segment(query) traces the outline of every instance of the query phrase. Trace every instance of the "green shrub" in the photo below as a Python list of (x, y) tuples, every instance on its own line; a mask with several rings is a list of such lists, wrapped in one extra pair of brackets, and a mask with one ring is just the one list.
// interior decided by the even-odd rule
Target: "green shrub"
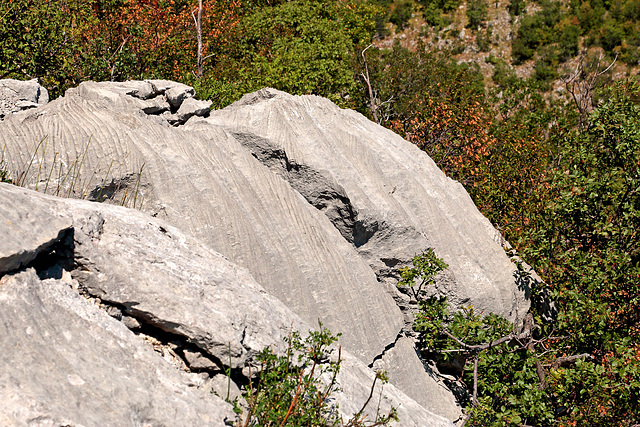
[(478, 48), (481, 52), (489, 52), (491, 47), (492, 39), (492, 31), (490, 27), (484, 30), (477, 35), (476, 41)]
[(519, 16), (526, 11), (526, 5), (525, 0), (510, 0), (508, 7), (509, 12), (512, 17)]
[(469, 0), (467, 3), (466, 15), (469, 21), (467, 25), (468, 28), (475, 29), (481, 26), (483, 26), (487, 18), (488, 13), (487, 9), (487, 5), (485, 0)]
[(394, 3), (391, 7), (391, 11), (389, 17), (389, 21), (395, 25), (401, 30), (407, 27), (410, 19), (414, 10), (414, 4), (412, 0), (399, 0)]
[[(332, 355), (336, 350), (331, 350), (331, 346), (338, 338), (320, 324), (320, 331), (310, 331), (306, 338), (302, 338), (299, 332), (294, 331), (286, 338), (287, 352), (285, 356), (278, 356), (270, 348), (266, 348), (257, 355), (255, 360), (260, 365), (255, 378), (251, 381), (244, 394), (248, 407), (244, 425), (308, 427), (318, 427), (337, 426), (348, 427), (385, 426), (398, 419), (393, 406), (388, 414), (378, 414), (375, 419), (367, 420), (364, 411), (371, 400), (366, 401), (360, 411), (347, 421), (342, 420), (338, 414), (336, 406), (330, 403), (331, 395), (338, 390), (337, 378), (342, 362), (339, 349)], [(384, 372), (378, 372), (371, 389), (372, 396), (377, 381), (387, 382)]]

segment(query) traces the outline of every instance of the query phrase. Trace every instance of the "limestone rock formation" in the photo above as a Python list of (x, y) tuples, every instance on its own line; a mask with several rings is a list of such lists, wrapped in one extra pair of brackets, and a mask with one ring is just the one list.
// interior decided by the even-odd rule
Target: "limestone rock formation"
[(8, 114), (27, 109), (34, 108), (47, 103), (49, 99), (48, 91), (37, 83), (37, 79), (33, 79), (28, 81), (23, 81), (11, 79), (0, 80), (0, 120)]
[[(352, 111), (340, 109), (328, 100), (312, 96), (296, 97), (270, 88), (250, 95), (221, 111), (208, 112), (207, 104), (194, 100), (193, 88), (173, 82), (154, 80), (139, 82), (107, 83), (84, 82), (64, 96), (36, 109), (12, 113), (0, 123), (0, 142), (11, 177), (22, 185), (49, 193), (134, 207), (166, 221), (247, 270), (258, 283), (311, 325), (319, 319), (332, 331), (344, 333), (340, 343), (366, 365), (387, 368), (392, 382), (423, 406), (454, 421), (461, 415), (452, 393), (444, 387), (436, 374), (425, 367), (411, 344), (411, 302), (395, 288), (395, 269), (429, 246), (450, 265), (433, 291), (447, 295), (455, 305), (469, 305), (514, 319), (528, 308), (526, 284), (519, 278), (517, 269), (504, 252), (500, 235), (477, 210), (462, 186), (446, 177), (425, 154), (405, 140)], [(90, 291), (115, 305), (129, 324), (161, 314), (173, 326), (172, 313), (163, 311), (161, 300), (131, 305), (128, 298), (139, 298), (153, 291), (113, 286), (129, 274), (131, 260), (110, 255), (104, 259), (91, 255), (82, 280)], [(179, 330), (168, 326), (167, 333), (188, 335), (215, 358), (225, 351), (209, 344), (212, 324), (195, 323)], [(238, 365), (249, 359), (255, 347), (234, 349)], [(113, 245), (120, 239), (135, 248), (137, 238), (114, 237)], [(117, 270), (104, 267), (118, 264)]]
[(33, 269), (18, 273), (0, 278), (0, 340), (3, 350), (0, 354), (0, 362), (4, 368), (0, 372), (0, 424), (4, 426), (37, 425), (41, 426), (86, 425), (116, 425), (123, 426), (146, 425), (190, 425), (225, 426), (225, 419), (234, 419), (229, 405), (220, 398), (194, 386), (195, 382), (169, 364), (140, 338), (130, 332), (125, 326), (97, 308), (72, 289), (73, 281), (69, 278), (40, 280)]
[(254, 158), (237, 140), (219, 127), (193, 118), (185, 125), (172, 127), (158, 115), (148, 115), (142, 111), (148, 101), (131, 95), (146, 92), (146, 82), (106, 83), (85, 82), (75, 90), (41, 108), (33, 116), (29, 111), (12, 114), (1, 125), (0, 142), (13, 175), (31, 187), (48, 188), (49, 193), (101, 200), (138, 208), (166, 220), (199, 239), (234, 262), (248, 268), (254, 278), (270, 292), (312, 324), (320, 318), (330, 330), (343, 333), (343, 345), (369, 364), (394, 342), (403, 326), (402, 314), (388, 294), (380, 287), (372, 270), (323, 214), (310, 205), (287, 183)]
[[(11, 220), (0, 222), (0, 236), (17, 243), (2, 252), (8, 257), (30, 251), (36, 256), (0, 270), (0, 364), (11, 369), (0, 370), (0, 425), (183, 425), (222, 426), (234, 419), (230, 404), (208, 391), (229, 367), (240, 377), (256, 352), (267, 346), (284, 351), (283, 339), (292, 328), (305, 332), (309, 326), (274, 297), (270, 296), (249, 274), (203, 244), (165, 222), (135, 210), (77, 200), (52, 197), (7, 184), (0, 184), (0, 206), (11, 206)], [(349, 417), (366, 402), (375, 374), (354, 356), (343, 353), (344, 363), (338, 380), (343, 391), (334, 396), (342, 414)], [(452, 424), (426, 410), (390, 384), (381, 390), (384, 406), (396, 405), (403, 426), (446, 426)], [(57, 236), (32, 251), (37, 234)], [(26, 224), (49, 223), (49, 227), (29, 230)], [(14, 220), (24, 222), (25, 228), (14, 225)]]
[(392, 132), (377, 125), (354, 111), (341, 109), (326, 99), (312, 96), (296, 97), (271, 88), (247, 95), (226, 109), (213, 112), (207, 122), (217, 124), (238, 139), (256, 158), (290, 183), (309, 203), (325, 213), (342, 235), (363, 256), (376, 272), (380, 282), (391, 278), (390, 289), (394, 288), (398, 278), (393, 272), (398, 266), (407, 264), (413, 256), (430, 247), (450, 265), (438, 280), (436, 290), (456, 306), (473, 305), (478, 311), (493, 312), (514, 320), (518, 312), (522, 314), (528, 310), (527, 289), (518, 285), (518, 270), (505, 253), (501, 236), (490, 223), (477, 209), (461, 184), (446, 177), (424, 152)]

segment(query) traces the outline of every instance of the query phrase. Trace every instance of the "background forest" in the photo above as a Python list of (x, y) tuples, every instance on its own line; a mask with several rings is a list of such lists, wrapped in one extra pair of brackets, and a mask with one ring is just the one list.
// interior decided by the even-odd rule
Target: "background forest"
[[(544, 281), (533, 289), (534, 344), (519, 352), (517, 342), (489, 349), (478, 356), (477, 399), (468, 401), (468, 425), (541, 426), (631, 426), (640, 424), (640, 169), (640, 0), (217, 0), (145, 0), (0, 0), (0, 78), (39, 78), (54, 99), (83, 80), (170, 79), (193, 85), (201, 98), (213, 100), (215, 108), (224, 107), (246, 93), (268, 86), (292, 93), (324, 95), (342, 107), (355, 109), (405, 137), (428, 153), (449, 176), (462, 182), (481, 210), (503, 234), (521, 258), (534, 267)], [(462, 333), (466, 342), (495, 339), (498, 330), (469, 310)], [(425, 357), (432, 355), (449, 344), (437, 341), (425, 346)], [(474, 367), (467, 366), (460, 379), (471, 389)], [(555, 300), (556, 314), (544, 309), (543, 297)]]

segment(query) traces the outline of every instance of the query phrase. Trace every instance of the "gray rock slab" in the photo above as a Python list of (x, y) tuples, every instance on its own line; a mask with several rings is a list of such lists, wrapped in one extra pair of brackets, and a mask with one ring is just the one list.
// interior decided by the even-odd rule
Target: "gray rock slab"
[[(391, 406), (396, 408), (399, 420), (397, 426), (408, 427), (420, 427), (453, 426), (451, 419), (456, 420), (460, 414), (456, 413), (452, 418), (441, 416), (444, 408), (440, 408), (436, 411), (429, 411), (412, 399), (407, 399), (405, 393), (391, 383), (382, 385), (378, 380), (375, 385), (372, 401), (376, 401), (364, 412), (368, 415), (366, 419), (370, 421), (374, 419), (377, 411), (382, 414), (388, 413)], [(341, 391), (336, 394), (336, 400), (342, 412), (348, 414), (353, 414), (358, 412), (371, 393), (371, 387), (374, 383), (374, 372), (370, 369), (364, 367), (361, 362), (347, 353), (343, 359), (338, 377)], [(435, 407), (440, 406), (446, 407), (451, 404), (447, 398), (430, 403)], [(369, 387), (362, 387), (363, 383)], [(432, 414), (439, 414), (437, 417)]]
[[(462, 418), (462, 412), (450, 391), (437, 375), (429, 369), (425, 369), (416, 352), (412, 339), (403, 336), (397, 341), (395, 346), (383, 355), (382, 359), (376, 362), (375, 367), (387, 372), (390, 380), (394, 383), (403, 384), (405, 393), (413, 397), (421, 405), (431, 411), (454, 421)], [(431, 385), (425, 388), (423, 384)]]
[(12, 113), (46, 104), (49, 100), (48, 91), (38, 83), (37, 79), (25, 81), (10, 79), (4, 79), (0, 81), (0, 119), (6, 115)]
[(41, 105), (48, 103), (49, 99), (47, 89), (39, 85), (37, 78), (25, 81), (12, 79), (4, 79), (0, 81), (0, 88), (3, 93), (10, 92), (15, 99), (32, 102)]
[(162, 426), (224, 426), (225, 418), (233, 420), (233, 413), (229, 405), (216, 396), (193, 387), (186, 375), (174, 369), (137, 336), (73, 290), (70, 278), (40, 280), (33, 269), (13, 275), (5, 275), (0, 280), (0, 363), (4, 367), (0, 371), (0, 423), (4, 426), (24, 426), (28, 425), (49, 426), (73, 425), (96, 426), (100, 425), (137, 426), (145, 425)]
[(323, 212), (376, 271), (380, 280), (387, 281), (391, 290), (397, 279), (392, 270), (406, 263), (415, 255), (430, 247), (449, 264), (448, 270), (438, 278), (435, 292), (448, 296), (450, 302), (457, 307), (473, 305), (478, 312), (494, 312), (512, 320), (528, 311), (527, 288), (521, 284), (517, 267), (506, 254), (503, 248), (504, 241), (498, 232), (478, 210), (461, 184), (446, 177), (423, 151), (392, 132), (370, 121), (357, 112), (341, 109), (326, 99), (313, 96), (294, 96), (272, 89), (266, 89), (247, 95), (227, 108), (212, 113), (208, 121), (227, 130), (267, 166), (285, 179), (313, 205)]
[[(331, 331), (343, 333), (342, 344), (368, 364), (395, 340), (403, 325), (402, 315), (390, 296), (381, 288), (371, 268), (333, 226), (326, 216), (311, 206), (285, 181), (252, 156), (242, 144), (227, 132), (196, 116), (180, 127), (160, 126), (157, 116), (149, 116), (142, 111), (145, 101), (126, 94), (145, 82), (123, 82), (110, 91), (111, 83), (86, 82), (32, 114), (28, 111), (14, 114), (2, 123), (0, 130), (0, 146), (6, 146), (5, 157), (12, 170), (25, 171), (27, 163), (34, 163), (24, 181), (33, 189), (38, 181), (44, 190), (49, 176), (48, 189), (80, 198), (100, 196), (116, 204), (135, 206), (176, 226), (200, 240), (235, 263), (247, 268), (258, 282), (312, 325), (320, 318)], [(77, 175), (76, 179), (57, 178)], [(45, 137), (47, 144), (37, 145)], [(38, 175), (37, 170), (47, 171)]]
[(166, 99), (162, 94), (151, 99), (147, 100), (147, 106), (143, 107), (142, 111), (147, 114), (159, 114), (169, 110), (170, 106)]
[[(245, 368), (255, 350), (270, 346), (278, 353), (285, 351), (283, 339), (291, 329), (308, 331), (308, 325), (279, 301), (265, 292), (244, 269), (237, 267), (196, 240), (161, 220), (131, 209), (71, 199), (63, 199), (0, 183), (0, 204), (30, 211), (45, 221), (54, 216), (69, 218), (73, 225), (72, 235), (60, 242), (70, 246), (72, 255), (60, 255), (59, 267), (74, 267), (71, 273), (51, 267), (38, 273), (44, 276), (58, 271), (60, 277), (42, 281), (32, 269), (0, 278), (0, 344), (5, 350), (0, 355), (0, 363), (11, 368), (0, 372), (0, 425), (24, 425), (34, 420), (46, 425), (217, 425), (229, 414), (229, 406), (210, 393), (206, 380), (203, 386), (201, 377), (184, 374), (169, 360), (152, 351), (150, 345), (115, 319), (128, 317), (117, 313), (133, 314), (144, 323), (174, 333), (190, 344), (196, 344), (217, 363), (228, 365), (230, 347), (233, 367)], [(345, 351), (339, 381), (341, 390), (333, 398), (345, 420), (360, 409), (368, 397), (374, 374), (365, 364)], [(397, 406), (402, 426), (452, 426), (449, 421), (430, 412), (392, 385), (385, 385), (380, 398), (384, 409)], [(367, 410), (370, 419), (374, 416), (377, 405), (370, 405)], [(178, 348), (180, 344), (169, 341), (169, 348)], [(0, 222), (0, 234), (5, 233), (4, 225)], [(81, 297), (78, 292), (84, 292), (89, 298)]]
[(209, 112), (213, 102), (209, 101), (197, 100), (193, 98), (187, 98), (181, 103), (180, 107), (176, 113), (177, 116), (180, 121), (185, 122), (193, 116), (204, 116)]
[(0, 227), (2, 237), (0, 241), (0, 275), (25, 265), (34, 260), (40, 253), (59, 241), (70, 228), (72, 224), (69, 218), (62, 217), (55, 215), (48, 215), (44, 218), (38, 214), (41, 210), (37, 209), (33, 210), (25, 209), (8, 202), (0, 204)]
[[(225, 364), (231, 358), (233, 368), (243, 365), (252, 355), (268, 346), (280, 346), (292, 327), (304, 330), (301, 324), (292, 322), (290, 311), (277, 299), (267, 294), (246, 270), (239, 268), (206, 246), (163, 221), (154, 219), (139, 211), (71, 199), (54, 198), (3, 183), (0, 187), (0, 205), (9, 205), (23, 216), (28, 212), (44, 221), (63, 213), (73, 224), (73, 249), (75, 269), (71, 273), (89, 294), (121, 309), (123, 313), (149, 325), (182, 337)], [(269, 313), (269, 323), (265, 322), (265, 313)], [(2, 226), (0, 233), (6, 235)]]
[(175, 108), (180, 107), (183, 102), (187, 99), (194, 96), (195, 92), (193, 88), (189, 86), (181, 84), (177, 84), (166, 90), (165, 95), (169, 103)]

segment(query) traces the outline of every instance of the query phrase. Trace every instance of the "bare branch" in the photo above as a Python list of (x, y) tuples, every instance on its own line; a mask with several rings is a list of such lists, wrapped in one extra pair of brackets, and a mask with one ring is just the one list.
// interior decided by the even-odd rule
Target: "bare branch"
[(370, 108), (373, 117), (376, 123), (380, 124), (377, 114), (377, 101), (373, 90), (371, 85), (368, 67), (368, 63), (365, 56), (365, 52), (374, 45), (370, 44), (360, 53), (363, 59), (365, 67), (365, 73), (361, 73), (361, 77), (362, 76), (367, 86), (369, 94), (370, 100)]
[(558, 367), (563, 367), (568, 365), (580, 359), (590, 359), (592, 358), (591, 354), (585, 353), (577, 355), (569, 356), (568, 356), (557, 358), (552, 365), (554, 370), (560, 368)]
[(477, 387), (478, 381), (477, 376), (478, 378), (478, 368), (479, 352), (476, 352), (475, 356), (474, 357), (474, 361), (473, 382), (474, 380), (473, 387), (472, 405), (476, 406), (478, 402), (478, 392)]
[[(202, 16), (203, 4), (202, 0), (198, 0), (198, 8), (192, 12), (192, 16), (195, 22), (196, 27), (197, 43), (197, 77), (202, 79), (203, 73), (203, 64), (204, 60), (203, 55), (202, 32)], [(197, 10), (198, 14), (196, 19), (195, 11)]]

